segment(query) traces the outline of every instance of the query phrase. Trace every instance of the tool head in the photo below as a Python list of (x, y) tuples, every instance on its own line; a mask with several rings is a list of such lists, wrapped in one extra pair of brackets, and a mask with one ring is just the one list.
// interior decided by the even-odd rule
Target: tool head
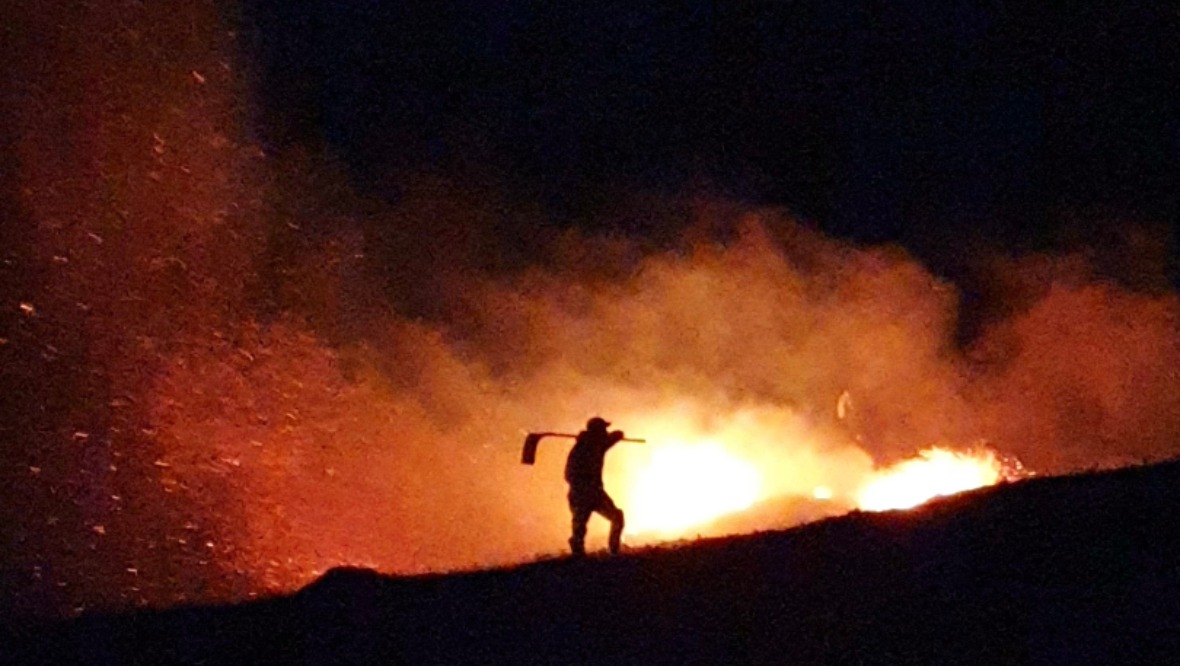
[(534, 464), (538, 443), (543, 435), (536, 433), (529, 433), (526, 437), (523, 449), (521, 462), (526, 465), (530, 465)]

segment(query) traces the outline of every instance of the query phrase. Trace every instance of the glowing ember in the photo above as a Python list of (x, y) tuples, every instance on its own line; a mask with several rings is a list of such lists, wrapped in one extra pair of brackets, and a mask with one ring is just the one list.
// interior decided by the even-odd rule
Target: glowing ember
[(698, 445), (676, 444), (652, 450), (649, 464), (636, 472), (631, 482), (632, 491), (626, 504), (628, 529), (632, 533), (674, 533), (727, 514), (749, 508), (762, 495), (762, 479), (758, 470), (750, 463), (728, 452), (720, 444), (707, 443)]
[(907, 460), (875, 473), (857, 494), (857, 504), (862, 510), (875, 511), (911, 508), (939, 496), (950, 495), (994, 484), (1004, 478), (1003, 463), (990, 451), (963, 453), (940, 448), (932, 448), (920, 452), (917, 457)]

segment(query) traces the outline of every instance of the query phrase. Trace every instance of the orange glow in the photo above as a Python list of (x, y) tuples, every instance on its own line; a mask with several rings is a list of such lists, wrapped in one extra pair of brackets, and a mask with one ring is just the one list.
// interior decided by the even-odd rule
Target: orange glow
[(935, 497), (950, 495), (994, 484), (1003, 478), (1003, 464), (992, 451), (964, 453), (936, 447), (921, 451), (915, 458), (903, 461), (873, 474), (857, 494), (857, 506), (863, 510), (880, 511), (915, 507)]
[[(5, 136), (18, 212), (0, 226), (8, 277), (0, 372), (12, 387), (2, 450), (0, 524), (22, 537), (0, 553), (0, 587), (42, 612), (231, 601), (301, 587), (330, 566), (350, 565), (407, 575), (506, 565), (565, 552), (571, 523), (562, 468), (571, 441), (547, 439), (534, 466), (520, 465), (521, 429), (577, 431), (593, 413), (650, 442), (612, 448), (603, 478), (637, 542), (782, 528), (849, 510), (901, 507), (998, 481), (1002, 459), (932, 449), (916, 460), (879, 470), (872, 461), (934, 442), (994, 441), (1045, 473), (1180, 456), (1180, 297), (1169, 287), (1171, 225), (1093, 227), (1106, 247), (1008, 259), (987, 252), (963, 265), (989, 288), (978, 306), (898, 245), (860, 246), (796, 222), (786, 210), (713, 199), (706, 188), (657, 195), (616, 183), (618, 190), (562, 223), (525, 182), (457, 165), (396, 173), (397, 198), (352, 190), (350, 171), (311, 141), (272, 150), (254, 144), (254, 76), (233, 21), (216, 3), (146, 3), (122, 10), (77, 12), (64, 3), (23, 3), (27, 52), (12, 72), (22, 84)], [(978, 307), (987, 325), (963, 341), (960, 316)], [(591, 539), (605, 539), (603, 520), (594, 519)]]
[(627, 509), (629, 532), (636, 533), (672, 534), (709, 521), (723, 515), (747, 509), (762, 496), (763, 481), (758, 469), (751, 463), (729, 452), (715, 441), (692, 445), (679, 443), (665, 445), (651, 452), (649, 464), (635, 472), (631, 479), (632, 488)]
[(676, 403), (655, 404), (639, 413), (617, 412), (616, 423), (626, 423), (628, 435), (647, 436), (648, 444), (621, 444), (608, 455), (604, 477), (608, 489), (627, 517), (626, 537), (633, 544), (699, 536), (713, 536), (790, 525), (853, 508), (849, 499), (872, 468), (871, 459), (864, 451), (843, 441), (837, 431), (821, 428), (793, 411), (774, 407), (749, 405), (726, 412), (701, 402), (684, 400)]

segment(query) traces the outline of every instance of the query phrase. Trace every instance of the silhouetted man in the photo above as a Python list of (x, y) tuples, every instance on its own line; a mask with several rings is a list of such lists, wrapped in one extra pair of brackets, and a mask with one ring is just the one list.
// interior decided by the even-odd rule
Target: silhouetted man
[(572, 534), (569, 543), (574, 556), (584, 555), (584, 542), (588, 521), (592, 513), (597, 512), (611, 522), (609, 545), (612, 554), (618, 554), (624, 523), (624, 515), (605, 491), (602, 480), (602, 472), (605, 454), (611, 447), (624, 438), (623, 431), (606, 431), (610, 423), (596, 416), (587, 422), (586, 429), (580, 433), (568, 457), (565, 469), (565, 478), (569, 485), (568, 499), (572, 517)]

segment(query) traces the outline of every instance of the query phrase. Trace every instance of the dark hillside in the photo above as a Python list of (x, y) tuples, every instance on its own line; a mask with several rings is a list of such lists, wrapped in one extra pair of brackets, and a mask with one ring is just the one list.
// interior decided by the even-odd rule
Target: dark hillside
[(337, 569), (294, 596), (249, 604), (87, 618), (39, 630), (19, 626), (21, 652), (2, 662), (83, 661), (91, 663), (346, 662), (415, 663), (753, 663), (1015, 663), (1173, 663), (1180, 646), (1180, 523), (1180, 461), (1110, 472), (1026, 481), (951, 498), (910, 512), (850, 515), (786, 531), (704, 541), (681, 547), (646, 550), (616, 559), (544, 561), (511, 569), (445, 576), (389, 578), (367, 570)]

